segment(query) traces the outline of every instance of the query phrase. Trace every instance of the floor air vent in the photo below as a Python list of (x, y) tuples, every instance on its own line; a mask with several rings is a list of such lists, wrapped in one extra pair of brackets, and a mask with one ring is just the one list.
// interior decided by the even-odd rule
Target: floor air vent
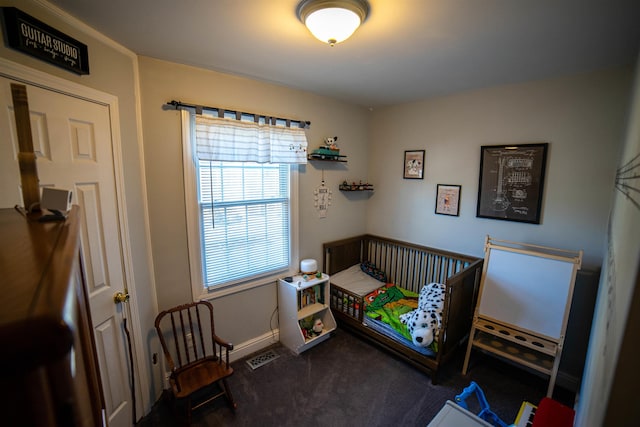
[(279, 356), (273, 350), (269, 350), (265, 352), (252, 358), (247, 360), (247, 364), (254, 370), (278, 358)]

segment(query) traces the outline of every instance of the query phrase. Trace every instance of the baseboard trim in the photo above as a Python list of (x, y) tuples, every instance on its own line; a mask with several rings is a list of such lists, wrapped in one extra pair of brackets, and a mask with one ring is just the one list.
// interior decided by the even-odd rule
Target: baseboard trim
[(249, 355), (257, 352), (278, 342), (279, 342), (279, 328), (271, 331), (267, 332), (262, 335), (234, 346), (234, 350), (229, 355), (231, 362), (241, 359)]
[(562, 371), (558, 371), (556, 379), (556, 385), (577, 393), (579, 391), (580, 379), (568, 373)]

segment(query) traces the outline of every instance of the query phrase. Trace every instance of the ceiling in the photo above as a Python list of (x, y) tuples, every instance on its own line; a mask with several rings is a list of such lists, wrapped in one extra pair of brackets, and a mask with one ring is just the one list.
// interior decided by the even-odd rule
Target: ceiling
[(332, 47), (316, 40), (296, 17), (296, 0), (47, 0), (139, 55), (235, 74), (303, 90), (372, 108), (490, 86), (532, 80), (632, 63), (637, 60), (640, 43), (640, 0), (369, 0), (371, 11), (366, 21), (349, 40)]

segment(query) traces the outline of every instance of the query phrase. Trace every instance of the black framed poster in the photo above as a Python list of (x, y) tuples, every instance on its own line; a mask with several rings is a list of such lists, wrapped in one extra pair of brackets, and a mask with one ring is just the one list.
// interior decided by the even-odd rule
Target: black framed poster
[(424, 170), (425, 150), (407, 150), (404, 154), (404, 166), (403, 179), (424, 179)]
[(481, 146), (481, 156), (477, 212), (478, 217), (539, 224), (540, 220), (548, 143), (532, 144)]
[(459, 216), (459, 210), (461, 186), (459, 185), (453, 185), (437, 184), (436, 201), (435, 213), (444, 215)]

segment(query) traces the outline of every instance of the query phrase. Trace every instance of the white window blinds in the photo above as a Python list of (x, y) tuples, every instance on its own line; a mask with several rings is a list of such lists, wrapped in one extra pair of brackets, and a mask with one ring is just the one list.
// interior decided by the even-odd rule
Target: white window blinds
[(290, 209), (289, 166), (284, 164), (263, 164), (244, 162), (224, 162), (202, 160), (198, 162), (199, 175), (202, 255), (204, 285), (209, 288), (213, 286), (241, 281), (264, 274), (288, 269), (290, 261)]
[(241, 283), (289, 270), (292, 260), (292, 247), (291, 164), (306, 163), (307, 140), (304, 130), (291, 128), (196, 115), (193, 133), (199, 213), (200, 250), (202, 265), (203, 286), (207, 289)]
[(287, 164), (306, 163), (307, 141), (304, 129), (278, 126), (198, 115), (196, 119), (196, 154), (198, 159), (205, 160), (268, 163), (283, 163)]

